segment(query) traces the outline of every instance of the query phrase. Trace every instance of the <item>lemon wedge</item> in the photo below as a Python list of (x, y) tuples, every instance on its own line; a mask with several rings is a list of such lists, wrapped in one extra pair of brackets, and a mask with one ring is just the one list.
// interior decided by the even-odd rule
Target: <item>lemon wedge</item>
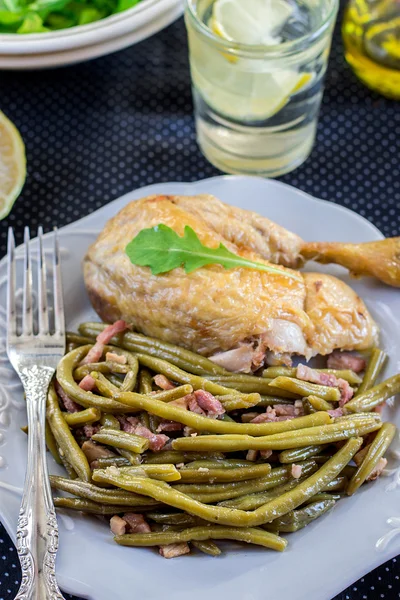
[(314, 79), (314, 74), (310, 72), (299, 72), (288, 70), (260, 73), (247, 73), (239, 71), (234, 71), (235, 67), (231, 66), (222, 71), (211, 73), (209, 68), (206, 75), (192, 68), (194, 83), (212, 109), (223, 116), (240, 121), (263, 121), (270, 118), (281, 110), (288, 102), (291, 96), (303, 89)]
[(213, 6), (212, 16), (209, 23), (210, 28), (218, 35), (227, 40), (250, 45), (272, 45), (280, 42), (279, 32), (292, 14), (294, 8), (284, 0), (245, 0), (216, 0)]
[(22, 139), (17, 129), (9, 119), (0, 111), (0, 220), (4, 219), (9, 213), (23, 186), (26, 176), (26, 168), (25, 147)]

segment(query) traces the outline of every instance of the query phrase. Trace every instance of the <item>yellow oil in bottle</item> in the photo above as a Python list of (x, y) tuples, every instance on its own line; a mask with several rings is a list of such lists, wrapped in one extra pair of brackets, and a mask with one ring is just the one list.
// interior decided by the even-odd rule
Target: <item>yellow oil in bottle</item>
[(400, 0), (350, 0), (345, 13), (342, 29), (346, 59), (358, 77), (368, 86), (381, 94), (390, 98), (400, 99)]

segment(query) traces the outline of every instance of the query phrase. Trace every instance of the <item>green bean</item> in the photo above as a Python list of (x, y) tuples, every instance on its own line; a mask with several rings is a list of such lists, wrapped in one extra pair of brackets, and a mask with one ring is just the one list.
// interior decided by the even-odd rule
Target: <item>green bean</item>
[(89, 374), (94, 371), (104, 374), (113, 374), (111, 373), (125, 374), (129, 372), (130, 368), (129, 364), (121, 364), (116, 362), (110, 361), (103, 361), (101, 362), (90, 363), (79, 366), (74, 370), (73, 375), (75, 380), (79, 381)]
[(133, 391), (136, 385), (137, 379), (137, 369), (136, 371), (130, 370), (125, 376), (125, 377), (120, 387), (121, 391), (127, 392), (132, 391)]
[(320, 397), (328, 401), (339, 401), (341, 396), (339, 388), (320, 385), (293, 378), (280, 376), (271, 381), (271, 386), (276, 388), (285, 390), (303, 397), (306, 397), (311, 395)]
[(120, 379), (118, 375), (111, 373), (107, 374), (105, 376), (108, 381), (119, 389), (121, 389), (123, 381)]
[(73, 375), (74, 369), (81, 361), (87, 353), (90, 348), (89, 346), (83, 346), (72, 351), (63, 357), (59, 363), (57, 369), (57, 380), (65, 392), (75, 401), (86, 408), (92, 407), (96, 407), (105, 412), (120, 413), (130, 412), (130, 408), (123, 404), (88, 391), (83, 390), (75, 381)]
[(339, 476), (333, 480), (323, 488), (322, 492), (339, 491), (343, 491), (346, 489), (348, 482), (348, 478), (343, 476)]
[(317, 396), (311, 396), (308, 396), (305, 400), (309, 402), (314, 409), (318, 411), (325, 411), (332, 410), (334, 407), (331, 403)]
[(74, 480), (78, 479), (78, 475), (71, 465), (70, 464), (66, 459), (67, 458), (60, 453), (60, 459), (65, 469), (70, 480)]
[(314, 496), (309, 500), (307, 504), (311, 504), (314, 502), (316, 502), (328, 500), (332, 500), (332, 499), (336, 501), (340, 500), (343, 496), (343, 494), (337, 493), (332, 493), (320, 492)]
[(189, 463), (194, 460), (223, 459), (224, 459), (224, 454), (213, 452), (200, 453), (196, 452), (181, 452), (170, 450), (167, 451), (162, 451), (153, 453), (149, 452), (143, 455), (144, 462), (150, 464), (159, 464), (168, 463), (172, 464)]
[(105, 489), (89, 483), (78, 480), (73, 481), (69, 479), (57, 476), (50, 475), (49, 477), (52, 488), (69, 493), (76, 496), (102, 504), (124, 506), (124, 507), (151, 506), (158, 506), (159, 502), (142, 495), (115, 489)]
[[(174, 450), (189, 451), (202, 451), (213, 450), (225, 452), (233, 452), (245, 450), (284, 450), (292, 448), (299, 448), (319, 444), (327, 444), (348, 439), (355, 436), (362, 436), (380, 428), (381, 424), (374, 419), (370, 419), (363, 422), (342, 422), (308, 428), (303, 430), (285, 432), (271, 435), (256, 437), (248, 435), (207, 435), (175, 439), (172, 444)], [(313, 416), (324, 413), (317, 413)]]
[(193, 392), (193, 386), (186, 384), (174, 388), (169, 390), (160, 391), (155, 393), (150, 396), (156, 400), (164, 402), (169, 402), (183, 397)]
[(51, 430), (58, 446), (60, 456), (65, 458), (79, 476), (82, 481), (90, 481), (91, 477), (91, 470), (89, 464), (85, 455), (77, 443), (70, 430), (64, 418), (60, 408), (57, 395), (52, 384), (49, 390), (47, 397), (46, 412), (46, 416)]
[(148, 414), (146, 411), (142, 411), (138, 416), (140, 424), (147, 428), (148, 429), (150, 429), (150, 419)]
[(250, 408), (257, 405), (261, 402), (261, 398), (260, 394), (256, 393), (252, 393), (243, 395), (231, 394), (233, 395), (215, 396), (221, 403), (227, 412), (230, 412), (234, 410), (245, 409)]
[(45, 428), (45, 437), (46, 445), (48, 449), (52, 455), (56, 463), (60, 465), (63, 463), (60, 457), (56, 440), (53, 434), (47, 418), (46, 417)]
[(308, 415), (317, 413), (319, 411), (318, 410), (314, 408), (312, 404), (309, 402), (307, 398), (304, 398), (302, 401), (303, 408), (304, 412), (304, 414)]
[(139, 393), (142, 394), (150, 394), (152, 391), (152, 377), (150, 373), (147, 369), (141, 369), (139, 373)]
[(275, 422), (254, 424), (250, 423), (245, 423), (227, 422), (202, 416), (191, 412), (183, 408), (159, 401), (153, 396), (147, 396), (136, 394), (132, 393), (122, 393), (116, 394), (115, 398), (125, 403), (135, 410), (144, 410), (157, 416), (166, 419), (176, 421), (193, 428), (198, 431), (209, 431), (215, 433), (246, 433), (256, 435), (264, 435), (301, 428), (313, 425), (331, 422), (331, 418), (327, 413), (321, 412), (310, 416), (300, 417), (290, 420)]
[(345, 406), (347, 411), (356, 412), (367, 412), (379, 405), (400, 392), (400, 374), (398, 374), (369, 389), (348, 402)]
[(191, 544), (196, 548), (202, 552), (208, 555), (213, 556), (218, 556), (222, 553), (221, 552), (220, 548), (211, 540), (205, 540), (201, 541), (197, 540), (191, 540)]
[[(324, 488), (331, 480), (335, 479), (342, 469), (352, 458), (359, 449), (363, 441), (362, 438), (352, 438), (324, 465), (315, 473), (300, 483), (297, 487), (270, 501), (253, 511), (249, 512), (218, 506), (207, 505), (177, 491), (164, 482), (155, 481), (148, 478), (125, 478), (110, 475), (109, 483), (149, 497), (214, 523), (231, 526), (248, 527), (253, 527), (267, 523), (298, 507)], [(214, 539), (216, 535), (209, 535)]]
[(373, 348), (370, 357), (367, 368), (365, 372), (364, 377), (358, 389), (356, 396), (359, 396), (374, 386), (377, 379), (387, 359), (387, 354), (382, 350), (378, 348)]
[(105, 428), (102, 428), (100, 431), (92, 436), (92, 440), (104, 444), (131, 451), (139, 454), (145, 451), (149, 448), (149, 440), (141, 436), (122, 431)]
[(183, 527), (193, 526), (198, 525), (200, 520), (186, 513), (176, 513), (154, 512), (150, 512), (147, 514), (147, 518), (159, 524), (166, 525), (177, 525)]
[[(53, 499), (55, 507), (58, 508), (69, 509), (86, 513), (104, 515), (114, 515), (123, 512), (123, 507), (116, 505), (109, 505), (97, 503), (92, 501), (79, 498), (54, 497)], [(142, 512), (146, 507), (144, 506), (138, 506), (138, 507), (129, 507), (131, 512), (135, 508), (135, 511)]]
[(291, 399), (295, 399), (297, 396), (289, 391), (270, 385), (272, 380), (258, 377), (252, 377), (250, 376), (248, 380), (236, 379), (232, 377), (211, 376), (207, 376), (207, 380), (216, 385), (219, 384), (227, 388), (235, 389), (237, 393), (257, 393), (267, 395), (271, 395)]
[[(121, 456), (117, 457), (101, 457), (92, 462), (91, 465), (92, 469), (95, 468), (105, 468), (109, 466), (121, 467), (124, 466), (130, 466), (129, 460)], [(93, 462), (95, 464), (93, 467)]]
[[(58, 451), (57, 443), (52, 432), (47, 419), (46, 418), (45, 429), (45, 438), (47, 449), (49, 450), (57, 464), (62, 465), (63, 463)], [(29, 434), (29, 430), (28, 426), (23, 426), (25, 427), (21, 427), (21, 432), (22, 430), (25, 434)]]
[(90, 337), (80, 335), (74, 332), (66, 332), (66, 340), (67, 344), (75, 344), (78, 346), (86, 345), (88, 344), (92, 344), (93, 342), (92, 338)]
[(101, 417), (100, 422), (104, 427), (114, 429), (120, 429), (120, 424), (117, 418), (112, 415), (113, 414), (104, 413)]
[(101, 394), (107, 398), (112, 399), (116, 393), (120, 392), (120, 388), (112, 383), (111, 380), (106, 378), (101, 372), (95, 371), (91, 371), (90, 375), (96, 382), (96, 387)]
[(239, 529), (234, 527), (226, 527), (217, 525), (189, 528), (179, 532), (160, 532), (127, 534), (113, 537), (118, 544), (128, 546), (144, 546), (165, 545), (192, 541), (197, 540), (220, 539), (240, 541), (253, 544), (258, 545), (279, 551), (283, 551), (286, 547), (287, 543), (285, 539), (259, 528), (251, 527)]
[(333, 508), (336, 503), (334, 499), (328, 499), (308, 504), (306, 507), (292, 511), (268, 524), (266, 527), (277, 528), (278, 531), (286, 533), (298, 531)]
[(191, 462), (187, 463), (181, 470), (189, 469), (210, 468), (230, 468), (245, 467), (254, 466), (254, 462), (242, 459), (235, 459), (213, 460), (209, 460), (198, 460)]
[(312, 446), (308, 446), (298, 449), (294, 449), (282, 451), (279, 455), (279, 461), (284, 464), (289, 463), (296, 463), (299, 461), (305, 460), (321, 453), (326, 449), (326, 445), (314, 445)]
[(204, 482), (231, 482), (240, 481), (258, 478), (266, 475), (272, 470), (268, 463), (250, 466), (241, 466), (237, 468), (222, 468), (214, 467), (210, 468), (204, 467), (200, 467), (200, 469), (192, 469), (187, 467), (180, 470), (181, 480), (183, 482), (189, 483)]
[[(218, 484), (179, 484), (174, 486), (174, 489), (189, 495), (191, 497), (205, 504), (209, 504), (260, 492), (264, 492), (292, 479), (291, 470), (280, 467), (274, 470), (267, 476), (256, 479), (241, 482), (237, 482)], [(303, 469), (305, 474), (317, 469), (315, 463), (313, 464), (304, 465)]]
[[(143, 353), (162, 358), (183, 369), (199, 375), (207, 373), (222, 374), (228, 373), (225, 369), (219, 366), (208, 359), (195, 353), (169, 343), (133, 332), (126, 332), (125, 334), (113, 337), (110, 343), (114, 345), (120, 346), (130, 351)], [(79, 331), (92, 339), (96, 338), (99, 333), (104, 330), (106, 325), (102, 323), (84, 323), (79, 326)]]
[(257, 406), (260, 407), (265, 407), (277, 405), (293, 405), (293, 398), (286, 398), (262, 395), (261, 394), (261, 399)]
[(389, 447), (393, 439), (396, 432), (396, 426), (386, 421), (378, 432), (370, 445), (362, 463), (358, 467), (356, 471), (353, 475), (350, 481), (346, 491), (348, 495), (354, 494), (358, 489), (368, 478), (376, 467), (379, 461), (384, 455), (386, 451)]
[[(319, 373), (326, 373), (331, 374), (337, 377), (345, 380), (352, 385), (356, 385), (360, 384), (362, 380), (355, 372), (351, 370), (321, 369), (314, 369)], [(276, 378), (282, 376), (297, 378), (297, 368), (277, 366), (278, 367), (269, 367), (264, 370), (262, 374), (262, 378)]]
[(78, 412), (72, 413), (61, 413), (69, 427), (79, 427), (82, 425), (92, 423), (98, 421), (101, 417), (101, 411), (98, 409), (93, 407)]
[(346, 415), (339, 417), (335, 417), (334, 420), (335, 423), (340, 422), (349, 422), (353, 423), (356, 422), (360, 422), (364, 420), (367, 415), (370, 419), (374, 418), (378, 423), (382, 423), (381, 416), (379, 413), (373, 412), (369, 412), (368, 415), (362, 411), (361, 413), (350, 413)]
[(156, 372), (164, 375), (173, 381), (183, 384), (191, 384), (194, 390), (203, 389), (215, 395), (221, 395), (232, 394), (231, 389), (213, 382), (203, 377), (186, 372), (166, 361), (146, 354), (136, 354), (140, 364)]
[(238, 509), (246, 511), (258, 508), (273, 499), (295, 488), (301, 481), (301, 479), (294, 479), (292, 478), (272, 488), (265, 491), (247, 494), (219, 502), (217, 506), (221, 506)]
[[(119, 472), (120, 474), (124, 475), (137, 477), (138, 476), (143, 476), (150, 477), (157, 480), (171, 482), (177, 481), (181, 479), (180, 473), (179, 472), (174, 465), (170, 464), (155, 465), (149, 464), (146, 465), (142, 464), (138, 466), (128, 466), (117, 469), (113, 468), (115, 473)], [(106, 473), (106, 469), (96, 469), (93, 474), (93, 481), (104, 483), (103, 479)]]

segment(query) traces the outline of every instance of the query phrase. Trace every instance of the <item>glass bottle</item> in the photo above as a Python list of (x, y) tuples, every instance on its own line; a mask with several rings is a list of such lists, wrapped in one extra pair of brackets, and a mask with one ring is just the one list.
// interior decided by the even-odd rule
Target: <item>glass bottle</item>
[(342, 31), (345, 48), (345, 58), (359, 78), (369, 87), (389, 98), (400, 99), (400, 0), (350, 0), (345, 12)]

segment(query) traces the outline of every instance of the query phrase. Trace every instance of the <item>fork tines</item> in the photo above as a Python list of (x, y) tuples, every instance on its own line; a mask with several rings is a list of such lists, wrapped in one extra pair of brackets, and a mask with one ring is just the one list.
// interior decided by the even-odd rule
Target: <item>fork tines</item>
[[(30, 233), (29, 228), (25, 226), (24, 235), (23, 296), (22, 325), (18, 327), (16, 296), (17, 291), (16, 276), (16, 258), (15, 239), (13, 230), (10, 226), (8, 233), (8, 289), (7, 304), (8, 332), (9, 336), (16, 336), (20, 333), (25, 336), (37, 335), (41, 337), (49, 335), (64, 336), (65, 332), (64, 323), (64, 313), (60, 264), (60, 252), (56, 228), (54, 231), (54, 242), (52, 256), (54, 316), (54, 327), (49, 317), (49, 308), (47, 288), (47, 272), (45, 256), (43, 246), (43, 229), (40, 225), (38, 229), (37, 264), (37, 285), (35, 286), (32, 275), (32, 264), (35, 259), (34, 251), (30, 242)], [(35, 309), (34, 294), (37, 289), (37, 328), (35, 324)]]

